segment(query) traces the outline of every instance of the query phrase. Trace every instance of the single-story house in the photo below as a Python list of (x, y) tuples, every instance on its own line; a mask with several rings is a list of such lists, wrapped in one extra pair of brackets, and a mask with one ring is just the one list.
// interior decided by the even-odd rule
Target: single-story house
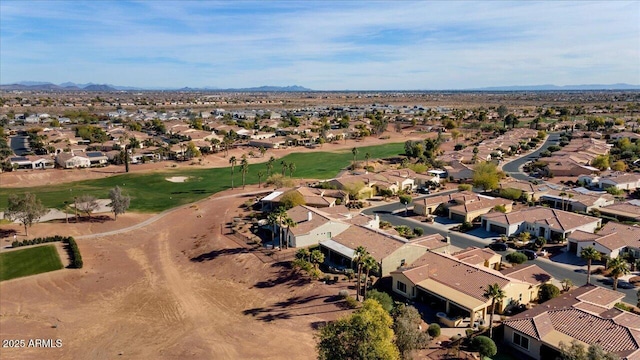
[(589, 246), (593, 247), (603, 255), (613, 258), (623, 253), (629, 253), (635, 258), (640, 258), (640, 227), (618, 223), (611, 221), (604, 225), (597, 234), (583, 231), (576, 231), (569, 236), (567, 247), (568, 251), (579, 256), (582, 249)]
[(469, 317), (472, 325), (478, 319), (484, 319), (491, 311), (491, 300), (484, 297), (484, 292), (489, 285), (496, 284), (504, 291), (506, 296), (504, 300), (496, 303), (496, 312), (501, 313), (510, 306), (529, 303), (537, 298), (539, 282), (528, 277), (524, 280), (513, 278), (500, 272), (481, 265), (471, 264), (450, 255), (433, 252), (426, 252), (409, 267), (396, 270), (391, 272), (392, 280), (392, 288), (394, 292), (407, 298), (427, 304), (433, 309), (445, 313), (448, 319), (455, 319), (459, 317)]
[(598, 210), (602, 215), (614, 218), (619, 221), (625, 221), (640, 222), (640, 200), (631, 200), (629, 201), (615, 204), (603, 207), (598, 209)]
[(496, 198), (467, 191), (463, 191), (446, 195), (432, 197), (428, 197), (418, 200), (413, 203), (413, 209), (414, 213), (425, 216), (435, 213), (439, 207), (443, 207), (449, 219), (460, 221), (460, 222), (471, 221), (484, 214), (488, 213), (497, 206), (503, 206), (508, 213), (512, 208), (512, 201), (500, 198)]
[(91, 166), (91, 162), (89, 158), (82, 156), (75, 155), (71, 152), (63, 152), (56, 155), (56, 164), (65, 169), (76, 168), (87, 168)]
[(89, 158), (91, 166), (94, 167), (104, 166), (108, 164), (108, 158), (104, 153), (97, 151), (93, 151), (95, 152), (88, 152), (85, 154), (87, 158)]
[(588, 212), (594, 209), (614, 204), (615, 198), (611, 195), (607, 193), (597, 193), (593, 192), (585, 193), (581, 193), (574, 191), (569, 191), (549, 190), (546, 194), (542, 195), (539, 200), (551, 207), (563, 210), (570, 211)]
[(499, 183), (500, 189), (511, 189), (520, 190), (526, 197), (528, 201), (538, 201), (541, 196), (549, 192), (550, 188), (544, 184), (537, 185), (530, 182), (517, 180), (513, 178), (506, 178)]
[(601, 176), (599, 180), (599, 188), (606, 189), (610, 187), (613, 187), (619, 190), (634, 190), (640, 187), (640, 174), (634, 173), (614, 173), (607, 176)]
[(520, 211), (509, 213), (504, 213), (496, 212), (482, 215), (482, 228), (488, 231), (509, 236), (523, 232), (528, 232), (536, 237), (541, 236), (548, 240), (564, 240), (569, 235), (575, 231), (580, 230), (593, 233), (601, 224), (602, 220), (599, 218), (543, 207), (531, 207)]
[(263, 210), (275, 209), (275, 208), (279, 207), (283, 196), (290, 192), (297, 192), (304, 199), (305, 205), (312, 207), (319, 208), (331, 207), (342, 204), (345, 205), (349, 202), (349, 197), (348, 193), (342, 190), (312, 188), (304, 186), (300, 186), (295, 188), (287, 188), (277, 189), (273, 192), (260, 200)]
[(568, 346), (574, 340), (586, 349), (592, 344), (599, 344), (605, 352), (610, 352), (622, 359), (640, 359), (640, 315), (615, 308), (615, 304), (623, 299), (625, 294), (593, 285), (583, 285), (531, 309), (518, 314), (504, 321), (504, 342), (525, 357), (538, 360), (555, 359), (561, 355), (561, 342)]
[(324, 240), (329, 239), (343, 232), (351, 226), (344, 222), (333, 218), (322, 212), (317, 209), (307, 206), (297, 206), (287, 211), (287, 215), (295, 222), (295, 225), (288, 228), (279, 227), (279, 233), (284, 234), (285, 240), (289, 247), (307, 247), (315, 245)]
[(353, 261), (356, 249), (362, 245), (377, 261), (380, 267), (378, 275), (383, 277), (404, 266), (411, 264), (426, 252), (435, 249), (444, 249), (448, 248), (445, 238), (438, 234), (432, 234), (420, 238), (409, 240), (397, 235), (392, 235), (380, 230), (357, 225), (352, 225), (346, 230), (326, 240), (320, 242), (320, 248), (325, 254), (325, 263), (350, 268), (354, 266)]

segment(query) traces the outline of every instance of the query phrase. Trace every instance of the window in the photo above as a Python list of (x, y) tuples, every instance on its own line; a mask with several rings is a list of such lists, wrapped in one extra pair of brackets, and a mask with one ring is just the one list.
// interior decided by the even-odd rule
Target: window
[(406, 284), (400, 281), (397, 281), (397, 289), (402, 292), (405, 293), (406, 293)]
[(528, 338), (524, 336), (514, 332), (513, 337), (513, 343), (522, 348), (528, 350), (529, 348), (529, 340)]

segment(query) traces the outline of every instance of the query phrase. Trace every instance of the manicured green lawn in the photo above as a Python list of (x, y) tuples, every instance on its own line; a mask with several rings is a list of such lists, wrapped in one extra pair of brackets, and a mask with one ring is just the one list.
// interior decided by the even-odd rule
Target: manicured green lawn
[[(45, 206), (62, 209), (65, 201), (72, 203), (73, 197), (88, 194), (107, 199), (109, 190), (117, 185), (121, 187), (124, 193), (131, 196), (130, 211), (145, 212), (158, 212), (201, 199), (231, 187), (231, 172), (229, 167), (212, 169), (181, 169), (150, 173), (132, 173), (94, 180), (90, 180), (58, 185), (24, 188), (0, 189), (0, 209), (6, 209), (8, 195), (12, 193), (18, 194), (28, 192), (35, 194)], [(281, 172), (280, 161), (293, 162), (297, 165), (293, 176), (297, 178), (324, 179), (332, 178), (342, 169), (348, 166), (353, 158), (352, 150), (348, 149), (340, 152), (319, 152), (290, 154), (276, 161), (273, 168), (274, 173)], [(400, 155), (404, 152), (404, 143), (396, 143), (365, 147), (359, 147), (354, 143), (358, 149), (357, 160), (364, 160), (366, 152), (370, 154), (370, 160)], [(262, 170), (266, 173), (265, 163), (250, 165), (246, 178), (246, 184), (258, 184), (257, 172)], [(236, 187), (241, 185), (240, 158), (235, 168), (234, 183)], [(186, 176), (190, 179), (183, 183), (172, 183), (165, 179), (173, 176)], [(268, 153), (263, 160), (268, 161)]]
[(62, 269), (63, 267), (62, 262), (54, 245), (44, 245), (25, 249), (1, 253), (0, 256), (0, 281), (1, 281)]

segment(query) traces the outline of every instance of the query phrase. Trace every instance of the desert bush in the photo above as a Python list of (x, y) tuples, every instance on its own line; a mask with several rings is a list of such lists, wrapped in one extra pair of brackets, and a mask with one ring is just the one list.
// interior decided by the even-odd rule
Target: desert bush
[(439, 337), (441, 333), (441, 329), (439, 325), (437, 323), (433, 323), (429, 325), (427, 331), (429, 335), (433, 338), (435, 338)]
[(349, 297), (349, 293), (348, 290), (343, 290), (345, 289), (338, 291), (338, 296), (343, 299), (347, 299), (345, 298)]
[(359, 303), (356, 299), (350, 296), (345, 297), (345, 301), (348, 307), (353, 309), (358, 307)]

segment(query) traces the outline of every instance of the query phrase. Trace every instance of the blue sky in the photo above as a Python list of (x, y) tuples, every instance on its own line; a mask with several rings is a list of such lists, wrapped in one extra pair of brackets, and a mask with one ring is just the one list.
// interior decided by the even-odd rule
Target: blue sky
[(565, 1), (319, 1), (68, 1), (1, 0), (0, 5), (0, 84), (23, 81), (88, 82), (155, 88), (200, 87), (248, 87), (266, 85), (299, 85), (318, 90), (376, 90), (461, 89), (492, 86), (551, 84), (560, 85), (628, 83), (640, 85), (640, 1), (575, 2)]

